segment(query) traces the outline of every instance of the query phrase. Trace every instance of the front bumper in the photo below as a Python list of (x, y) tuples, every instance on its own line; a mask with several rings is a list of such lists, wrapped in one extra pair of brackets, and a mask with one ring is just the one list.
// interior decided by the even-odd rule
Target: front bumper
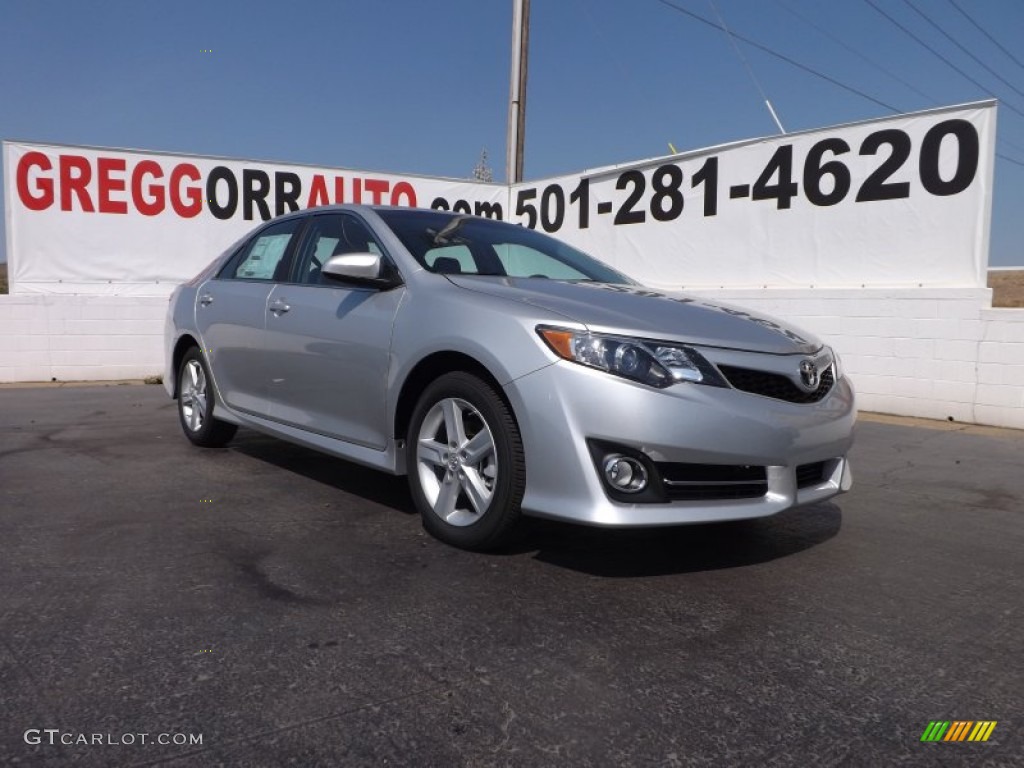
[[(618, 526), (656, 526), (765, 517), (797, 505), (822, 501), (849, 489), (852, 478), (846, 455), (852, 443), (856, 411), (854, 394), (847, 378), (841, 378), (821, 401), (811, 404), (795, 404), (725, 388), (681, 383), (660, 391), (569, 362), (559, 362), (509, 383), (505, 388), (519, 421), (526, 458), (526, 490), (522, 505), (526, 514), (597, 525)], [(610, 499), (588, 448), (588, 440), (613, 443), (641, 452), (655, 462), (765, 466), (768, 492), (758, 498), (626, 503)], [(798, 488), (796, 467), (819, 462), (829, 462), (820, 483)]]

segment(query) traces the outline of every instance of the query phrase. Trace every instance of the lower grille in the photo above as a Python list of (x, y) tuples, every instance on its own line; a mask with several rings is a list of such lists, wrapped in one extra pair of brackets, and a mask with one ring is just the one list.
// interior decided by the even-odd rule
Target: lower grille
[(724, 500), (757, 498), (765, 495), (768, 489), (766, 468), (762, 466), (677, 463), (657, 463), (656, 467), (662, 479), (664, 491), (669, 500)]
[(797, 488), (801, 489), (821, 484), (826, 480), (826, 472), (829, 462), (824, 461), (797, 466), (796, 472)]
[(834, 383), (833, 370), (831, 366), (821, 373), (819, 387), (812, 392), (807, 392), (799, 388), (794, 382), (784, 375), (726, 365), (719, 365), (719, 370), (734, 388), (750, 393), (798, 404), (806, 404), (818, 402), (828, 394)]

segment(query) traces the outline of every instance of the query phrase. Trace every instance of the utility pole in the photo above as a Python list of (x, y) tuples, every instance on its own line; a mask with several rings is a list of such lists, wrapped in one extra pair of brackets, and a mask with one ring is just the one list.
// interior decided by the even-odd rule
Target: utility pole
[(522, 182), (525, 132), (526, 98), (530, 0), (513, 0), (513, 26), (511, 56), (511, 70), (509, 108), (507, 135), (507, 177), (508, 183)]

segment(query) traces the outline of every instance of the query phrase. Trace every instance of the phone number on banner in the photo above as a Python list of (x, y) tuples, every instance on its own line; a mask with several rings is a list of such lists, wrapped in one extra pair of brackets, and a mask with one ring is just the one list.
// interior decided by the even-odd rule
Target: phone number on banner
[[(843, 156), (855, 150), (846, 140), (836, 137), (824, 138), (811, 146), (798, 169), (792, 143), (779, 146), (752, 184), (738, 184), (720, 188), (720, 157), (709, 155), (687, 181), (681, 167), (673, 162), (645, 170), (635, 168), (623, 171), (615, 179), (614, 188), (625, 193), (617, 202), (592, 200), (590, 176), (581, 178), (575, 188), (568, 191), (559, 183), (517, 189), (515, 196), (515, 213), (531, 230), (539, 227), (552, 234), (568, 223), (587, 230), (593, 217), (612, 216), (613, 225), (642, 224), (650, 219), (660, 222), (674, 221), (683, 215), (688, 200), (697, 207), (696, 215), (716, 216), (725, 200), (772, 201), (778, 210), (789, 209), (793, 199), (802, 194), (814, 206), (829, 207), (852, 198), (857, 203), (908, 198), (911, 190), (911, 182), (891, 180), (908, 162), (916, 167), (922, 190), (934, 196), (951, 196), (966, 190), (976, 177), (979, 161), (979, 139), (977, 129), (967, 120), (953, 119), (938, 123), (927, 131), (915, 155), (911, 137), (900, 129), (883, 129), (867, 135), (856, 149), (858, 155), (878, 157), (878, 163), (856, 188)], [(941, 176), (939, 166), (940, 149), (946, 139), (956, 142), (955, 169)]]

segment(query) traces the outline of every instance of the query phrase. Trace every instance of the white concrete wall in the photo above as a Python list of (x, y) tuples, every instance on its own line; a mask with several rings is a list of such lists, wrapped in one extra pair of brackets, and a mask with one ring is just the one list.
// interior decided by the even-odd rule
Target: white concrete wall
[(163, 327), (168, 301), (166, 297), (110, 297), (67, 295), (0, 295), (0, 382), (107, 380), (142, 378), (163, 372)]
[(978, 423), (1024, 428), (1024, 309), (985, 309), (981, 314), (983, 326), (978, 358), (978, 375), (974, 414), (974, 420)]
[[(820, 335), (838, 351), (856, 387), (861, 409), (895, 414), (1024, 428), (1024, 309), (990, 309), (991, 293), (988, 289), (921, 289), (887, 290), (844, 289), (756, 290), (722, 289), (699, 294), (788, 319)], [(168, 299), (161, 297), (31, 296), (0, 296), (0, 382), (141, 378), (163, 372), (162, 333)]]

